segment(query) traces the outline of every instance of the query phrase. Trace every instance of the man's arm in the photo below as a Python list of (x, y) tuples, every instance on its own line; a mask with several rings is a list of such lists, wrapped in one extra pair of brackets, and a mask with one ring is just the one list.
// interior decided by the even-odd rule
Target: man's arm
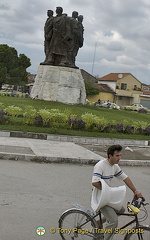
[(92, 185), (100, 190), (102, 189), (101, 182), (100, 181), (98, 182), (92, 182)]
[(142, 197), (142, 193), (138, 191), (129, 177), (128, 177), (123, 180), (127, 186), (131, 189), (136, 197), (141, 198)]

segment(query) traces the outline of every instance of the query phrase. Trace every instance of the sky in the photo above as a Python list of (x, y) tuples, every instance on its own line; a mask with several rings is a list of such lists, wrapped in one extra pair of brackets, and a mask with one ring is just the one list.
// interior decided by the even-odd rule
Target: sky
[(80, 48), (76, 59), (76, 65), (80, 68), (97, 77), (102, 77), (110, 73), (130, 73), (140, 81), (146, 84), (150, 84), (150, 0), (65, 0), (14, 0), (1, 0), (0, 5), (0, 21), (1, 25), (0, 30), (0, 44), (5, 44), (16, 49), (18, 53), (25, 54), (31, 61), (31, 66), (26, 70), (36, 75), (40, 62), (44, 61), (45, 57), (44, 50), (44, 25), (47, 18), (47, 10), (52, 8), (55, 17), (55, 10), (57, 6), (61, 6), (63, 8), (63, 12), (71, 16), (73, 11), (78, 11), (79, 15), (83, 15), (84, 17), (83, 23), (84, 27), (84, 44), (82, 48)]

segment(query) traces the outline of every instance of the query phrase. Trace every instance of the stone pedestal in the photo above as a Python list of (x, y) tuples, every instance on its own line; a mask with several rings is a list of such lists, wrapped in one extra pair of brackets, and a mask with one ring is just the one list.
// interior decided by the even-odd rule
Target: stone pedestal
[(31, 97), (51, 101), (56, 101), (71, 104), (85, 104), (86, 98), (86, 94), (84, 80), (82, 76), (81, 71), (78, 69), (71, 68), (46, 65), (40, 65), (38, 69), (38, 71), (37, 75), (35, 79), (35, 82), (31, 91)]

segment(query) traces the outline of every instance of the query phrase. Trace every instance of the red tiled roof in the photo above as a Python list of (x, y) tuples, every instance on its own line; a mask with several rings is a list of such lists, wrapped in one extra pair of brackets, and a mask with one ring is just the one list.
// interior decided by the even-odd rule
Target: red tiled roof
[(98, 80), (111, 81), (117, 81), (117, 80), (122, 78), (130, 74), (131, 73), (111, 73), (109, 74), (104, 76), (100, 78), (98, 78)]
[(143, 94), (148, 95), (150, 95), (150, 91), (146, 90), (142, 90)]
[(94, 83), (93, 85), (98, 88), (101, 92), (114, 93), (113, 89), (112, 89), (106, 84), (102, 84)]

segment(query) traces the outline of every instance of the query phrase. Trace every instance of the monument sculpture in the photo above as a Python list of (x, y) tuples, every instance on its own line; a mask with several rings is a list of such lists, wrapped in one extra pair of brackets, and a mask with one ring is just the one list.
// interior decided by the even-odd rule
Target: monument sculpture
[(56, 8), (56, 13), (57, 15), (53, 17), (53, 13), (52, 9), (47, 11), (48, 18), (46, 21), (44, 29), (45, 37), (45, 53), (46, 57), (44, 62), (41, 63), (41, 65), (49, 65), (60, 66), (73, 67), (77, 68), (75, 65), (75, 58), (77, 55), (78, 51), (83, 45), (83, 35), (84, 29), (82, 23), (83, 19), (82, 15), (78, 16), (78, 12), (74, 11), (72, 13), (72, 17), (68, 17), (67, 14), (63, 14), (63, 10), (61, 6)]
[(53, 10), (48, 10), (47, 13), (48, 18), (47, 19), (44, 26), (44, 46), (45, 58), (44, 62), (40, 63), (34, 85), (31, 92), (31, 97), (37, 97), (41, 99), (48, 100), (64, 102), (69, 103), (80, 103), (84, 104), (86, 98), (84, 82), (81, 72), (75, 63), (76, 57), (80, 48), (83, 46), (84, 39), (83, 36), (84, 32), (83, 21), (83, 15), (78, 15), (78, 11), (73, 11), (71, 16), (69, 16), (65, 13), (63, 13), (63, 7), (56, 7), (56, 16), (54, 16)]

